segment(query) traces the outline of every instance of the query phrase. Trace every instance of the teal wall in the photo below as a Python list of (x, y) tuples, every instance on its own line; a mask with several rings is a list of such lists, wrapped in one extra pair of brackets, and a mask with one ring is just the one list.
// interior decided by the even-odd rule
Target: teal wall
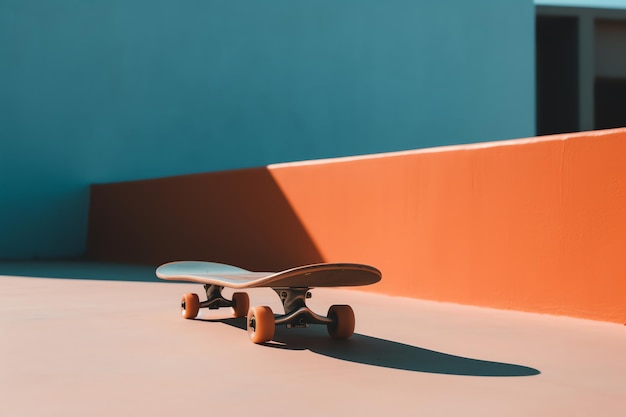
[(532, 0), (342, 0), (0, 0), (0, 258), (43, 258), (79, 256), (85, 245), (89, 184), (254, 166), (277, 162), (380, 152), (534, 135), (534, 6)]

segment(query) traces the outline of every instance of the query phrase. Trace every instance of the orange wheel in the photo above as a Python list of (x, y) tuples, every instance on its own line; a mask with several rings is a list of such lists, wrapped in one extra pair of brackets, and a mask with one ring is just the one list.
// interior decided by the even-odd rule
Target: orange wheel
[(197, 294), (192, 293), (184, 294), (184, 295), (181, 301), (181, 313), (183, 318), (187, 319), (191, 319), (195, 318), (198, 314), (199, 310), (199, 298)]
[(269, 341), (274, 337), (275, 327), (274, 315), (270, 307), (263, 306), (261, 307), (253, 307), (248, 311), (247, 326), (248, 334), (252, 342), (258, 344), (264, 343)]
[(332, 320), (332, 323), (327, 325), (328, 332), (333, 339), (347, 339), (354, 333), (355, 325), (355, 316), (352, 308), (348, 305), (334, 305), (330, 307), (327, 317)]
[(232, 297), (234, 314), (235, 318), (245, 317), (248, 312), (249, 308), (249, 298), (247, 293), (241, 292), (235, 292)]

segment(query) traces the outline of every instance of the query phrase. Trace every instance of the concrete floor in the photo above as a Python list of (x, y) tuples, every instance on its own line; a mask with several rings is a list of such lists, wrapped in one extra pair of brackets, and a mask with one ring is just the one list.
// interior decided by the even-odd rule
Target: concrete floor
[[(323, 326), (292, 330), (278, 328), (275, 341), (265, 346), (249, 343), (243, 319), (218, 320), (229, 312), (210, 312), (200, 320), (182, 320), (178, 303), (183, 292), (202, 292), (201, 285), (158, 282), (151, 267), (71, 263), (5, 263), (0, 264), (0, 416), (101, 416), (124, 415), (147, 416), (223, 415), (378, 416), (626, 416), (626, 327), (615, 324), (463, 306), (371, 294), (352, 290), (316, 289), (308, 304), (323, 315), (332, 303), (352, 304), (357, 316), (356, 334), (346, 342), (330, 341)], [(249, 290), (252, 305), (267, 305), (280, 312), (279, 300), (270, 289)]]

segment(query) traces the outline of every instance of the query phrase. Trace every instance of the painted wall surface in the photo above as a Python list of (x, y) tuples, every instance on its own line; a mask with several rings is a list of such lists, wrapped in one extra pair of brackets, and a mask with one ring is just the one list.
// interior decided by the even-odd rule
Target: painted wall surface
[(61, 257), (82, 255), (87, 233), (88, 184), (257, 166), (281, 162), (529, 136), (534, 134), (534, 4), (529, 0), (419, 1), (201, 0), (101, 0), (87, 1), (0, 0), (0, 258)]
[[(310, 162), (272, 165), (266, 168), (94, 186), (90, 222), (89, 256), (98, 260), (139, 261), (155, 264), (178, 259), (202, 259), (229, 263), (255, 270), (277, 270), (313, 262), (360, 262), (377, 266), (384, 275), (380, 283), (364, 288), (393, 295), (626, 323), (626, 258), (623, 253), (626, 246), (626, 129), (612, 130), (377, 155)], [(199, 189), (208, 190), (192, 205), (179, 203), (189, 194), (197, 194)], [(224, 197), (217, 203), (211, 197), (212, 190)]]

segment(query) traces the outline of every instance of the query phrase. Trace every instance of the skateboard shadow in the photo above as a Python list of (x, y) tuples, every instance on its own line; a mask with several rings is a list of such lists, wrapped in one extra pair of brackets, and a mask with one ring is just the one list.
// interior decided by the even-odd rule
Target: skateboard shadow
[[(334, 340), (329, 338), (323, 326), (312, 326), (307, 329), (288, 329), (280, 327), (276, 329), (276, 333), (273, 341), (262, 345), (269, 348), (292, 350), (306, 350), (335, 359), (366, 365), (416, 372), (464, 376), (503, 377), (517, 377), (539, 375), (540, 371), (530, 367), (513, 364), (469, 358), (431, 350), (410, 345), (356, 333), (349, 340)], [(220, 321), (232, 326), (246, 330), (245, 319), (227, 319)]]

